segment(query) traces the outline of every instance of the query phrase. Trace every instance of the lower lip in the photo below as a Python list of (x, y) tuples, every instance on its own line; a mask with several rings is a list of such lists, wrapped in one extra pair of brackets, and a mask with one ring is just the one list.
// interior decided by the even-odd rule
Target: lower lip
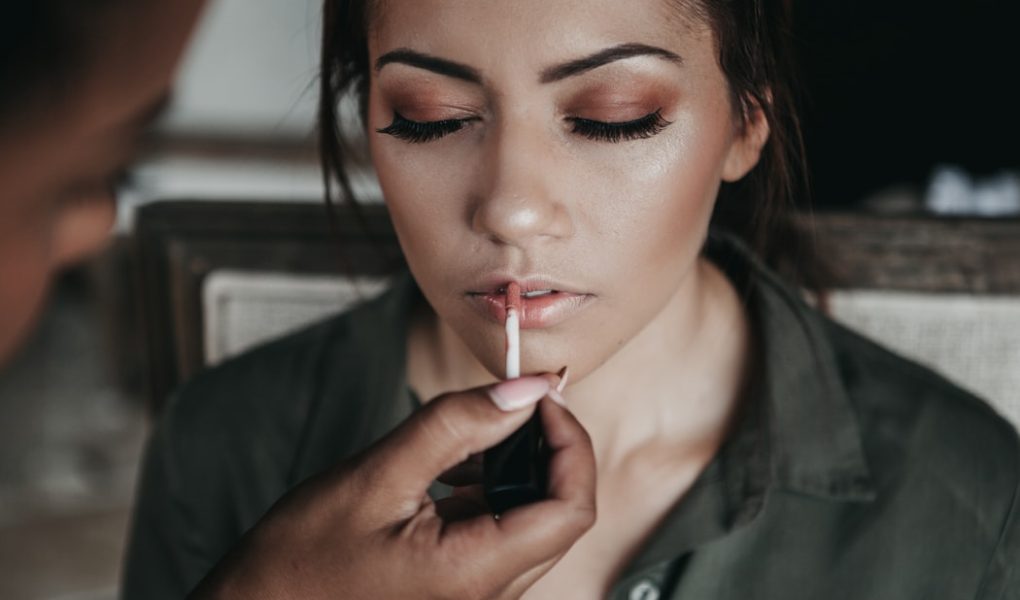
[[(572, 317), (589, 304), (593, 296), (586, 294), (577, 294), (556, 292), (551, 294), (529, 298), (522, 295), (521, 302), (520, 328), (525, 329), (532, 329), (552, 327)], [(506, 317), (506, 297), (502, 294), (479, 294), (471, 293), (466, 296), (472, 305), (497, 323), (504, 324)]]

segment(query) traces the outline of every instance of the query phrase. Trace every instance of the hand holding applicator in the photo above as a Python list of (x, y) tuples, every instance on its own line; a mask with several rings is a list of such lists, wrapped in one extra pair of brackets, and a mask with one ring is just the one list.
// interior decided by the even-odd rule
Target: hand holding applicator
[[(484, 453), (484, 488), (487, 502), (495, 515), (515, 507), (545, 498), (547, 486), (548, 453), (545, 446), (540, 415), (537, 409), (528, 422), (502, 442)], [(517, 283), (511, 282), (506, 288), (506, 379), (520, 378), (520, 332), (521, 290)]]

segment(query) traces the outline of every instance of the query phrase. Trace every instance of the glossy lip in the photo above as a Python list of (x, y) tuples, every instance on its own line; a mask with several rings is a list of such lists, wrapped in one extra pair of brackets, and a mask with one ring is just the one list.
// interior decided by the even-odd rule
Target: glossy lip
[(549, 289), (557, 291), (548, 295), (531, 298), (521, 296), (522, 309), (520, 319), (521, 329), (534, 329), (551, 327), (563, 322), (576, 314), (596, 298), (593, 294), (575, 291), (569, 286), (547, 279), (535, 278), (517, 280), (510, 278), (492, 278), (479, 286), (479, 291), (469, 291), (465, 295), (471, 305), (483, 315), (498, 324), (503, 324), (506, 317), (506, 300), (505, 289), (510, 281), (516, 281), (521, 287), (522, 293)]

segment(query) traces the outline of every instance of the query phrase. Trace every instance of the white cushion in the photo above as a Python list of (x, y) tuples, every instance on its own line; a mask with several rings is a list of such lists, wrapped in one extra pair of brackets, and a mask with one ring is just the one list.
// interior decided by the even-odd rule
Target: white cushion
[[(932, 368), (991, 403), (1001, 413), (1020, 427), (1020, 297), (1004, 296), (915, 293), (863, 290), (832, 292), (829, 304), (834, 318), (896, 352)], [(206, 363), (212, 365), (249, 348), (344, 310), (355, 302), (375, 296), (388, 286), (385, 278), (350, 279), (339, 277), (222, 270), (209, 274), (203, 288)]]
[(342, 311), (354, 303), (378, 295), (388, 285), (386, 278), (365, 278), (351, 279), (332, 276), (313, 276), (243, 271), (219, 270), (208, 274), (203, 286), (204, 342), (206, 365), (213, 365), (254, 346), (270, 340)]
[(955, 383), (985, 399), (1016, 425), (1020, 426), (1020, 296), (1007, 296), (919, 293), (865, 290), (836, 291), (830, 296), (831, 310), (835, 319), (898, 353), (936, 370)]

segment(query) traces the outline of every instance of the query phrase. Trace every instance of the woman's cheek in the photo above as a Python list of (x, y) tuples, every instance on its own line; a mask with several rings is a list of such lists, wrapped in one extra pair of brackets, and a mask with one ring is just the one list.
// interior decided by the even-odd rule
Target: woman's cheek
[(716, 127), (708, 127), (701, 121), (684, 118), (673, 124), (677, 129), (667, 141), (666, 147), (649, 158), (645, 167), (640, 173), (644, 178), (645, 188), (661, 202), (654, 208), (662, 218), (660, 222), (673, 231), (672, 237), (702, 237), (714, 208), (720, 184), (721, 173), (726, 156), (728, 138), (728, 122)]
[(707, 179), (702, 173), (706, 167), (692, 160), (683, 143), (675, 135), (662, 140), (654, 139), (630, 142), (631, 148), (623, 149), (615, 161), (607, 161), (592, 170), (588, 179), (589, 193), (600, 198), (599, 234), (604, 236), (622, 238), (626, 241), (638, 236), (653, 247), (665, 242), (675, 245), (677, 236), (695, 222), (710, 202), (710, 192), (703, 183)]
[(442, 287), (448, 287), (445, 277), (449, 276), (451, 261), (457, 258), (456, 248), (463, 248), (465, 242), (466, 222), (464, 217), (463, 162), (449, 157), (448, 149), (439, 148), (440, 144), (405, 145), (411, 148), (394, 147), (386, 142), (380, 142), (372, 153), (383, 193), (396, 231), (409, 266), (421, 285), (426, 288), (437, 282)]

